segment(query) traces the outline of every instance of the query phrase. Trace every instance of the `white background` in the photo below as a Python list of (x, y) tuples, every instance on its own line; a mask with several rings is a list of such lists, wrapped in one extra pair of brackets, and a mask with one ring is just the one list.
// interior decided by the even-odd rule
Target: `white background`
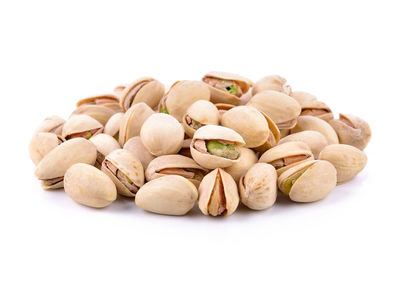
[[(400, 192), (398, 167), (399, 153), (398, 117), (400, 61), (399, 27), (400, 23), (398, 1), (202, 1), (92, 1), (1, 1), (0, 13), (1, 179), (0, 283), (292, 283), (399, 283), (399, 208)], [(204, 216), (196, 209), (187, 217), (161, 216), (143, 212), (127, 199), (119, 200), (102, 211), (80, 206), (68, 198), (62, 190), (51, 192), (43, 191), (33, 175), (34, 167), (28, 156), (27, 145), (34, 129), (45, 116), (57, 114), (67, 118), (72, 111), (77, 100), (90, 95), (111, 91), (118, 84), (130, 82), (141, 76), (151, 76), (170, 86), (175, 80), (197, 79), (210, 70), (230, 71), (257, 80), (265, 75), (279, 74), (287, 79), (294, 90), (308, 91), (329, 105), (336, 112), (352, 113), (366, 119), (371, 125), (373, 137), (366, 151), (369, 158), (367, 167), (355, 180), (339, 187), (323, 201), (311, 204), (294, 204), (281, 197), (272, 209), (260, 213), (241, 208), (232, 216), (225, 218), (211, 218)]]

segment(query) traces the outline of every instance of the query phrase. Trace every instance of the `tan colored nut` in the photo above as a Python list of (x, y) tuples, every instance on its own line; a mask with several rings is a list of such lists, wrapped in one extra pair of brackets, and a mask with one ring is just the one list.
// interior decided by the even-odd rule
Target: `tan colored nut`
[(309, 147), (313, 154), (314, 158), (314, 159), (318, 159), (319, 154), (322, 150), (324, 148), (328, 145), (328, 142), (324, 135), (317, 131), (307, 130), (291, 134), (283, 138), (279, 141), (278, 145), (289, 142), (297, 141), (306, 143)]
[(294, 91), (289, 95), (292, 97), (301, 105), (308, 102), (309, 101), (317, 101), (317, 98), (313, 95), (309, 93), (301, 91)]
[(108, 176), (93, 166), (82, 163), (78, 163), (73, 165), (66, 171), (64, 181), (64, 188), (67, 195), (75, 201), (79, 203), (90, 207), (101, 208), (105, 207), (112, 203), (116, 199), (117, 193), (115, 186)]
[(210, 92), (207, 87), (207, 85), (202, 82), (198, 81), (176, 81), (171, 87), (166, 95), (161, 99), (159, 107), (159, 112), (169, 114), (176, 118), (180, 122), (182, 122), (182, 118), (186, 113), (188, 108), (195, 102), (199, 100), (210, 100)]
[(347, 144), (355, 147), (361, 150), (365, 149), (369, 142), (371, 137), (371, 130), (367, 122), (360, 118), (356, 116), (348, 114), (340, 114), (338, 119), (329, 121), (330, 125), (334, 128), (339, 138), (339, 142), (342, 144)]
[(60, 135), (62, 134), (62, 129), (65, 122), (65, 120), (58, 116), (54, 115), (44, 119), (37, 128), (34, 133), (35, 134), (42, 132), (48, 132)]
[(217, 107), (219, 114), (219, 119), (220, 121), (222, 117), (225, 112), (235, 107), (236, 106), (232, 104), (220, 103), (216, 103), (215, 106)]
[(222, 168), (229, 167), (236, 163), (240, 155), (240, 149), (245, 143), (242, 137), (232, 129), (221, 126), (212, 125), (208, 125), (202, 127), (195, 132), (190, 148), (193, 159), (201, 166), (208, 169)]
[(280, 139), (282, 139), (290, 134), (290, 129), (280, 129)]
[(268, 115), (275, 123), (279, 129), (290, 129), (294, 127), (301, 112), (301, 107), (299, 103), (294, 99), (286, 94), (275, 91), (261, 91), (251, 98), (247, 105), (252, 106), (256, 108), (260, 111)]
[(82, 138), (89, 139), (93, 136), (103, 132), (104, 127), (100, 122), (86, 114), (78, 114), (70, 117), (68, 121), (66, 121), (63, 127), (62, 133), (62, 137), (67, 140), (80, 137)]
[(182, 146), (182, 147), (178, 153), (180, 155), (186, 156), (187, 157), (192, 158), (191, 152), (190, 151), (190, 147), (192, 140), (191, 138), (186, 138), (188, 139), (184, 139)]
[(260, 157), (259, 162), (262, 163), (268, 163), (275, 167), (279, 176), (285, 171), (305, 161), (314, 160), (314, 157), (310, 149), (306, 143), (297, 141), (293, 141), (278, 145), (276, 147), (272, 148), (267, 151)]
[(286, 79), (277, 75), (270, 75), (272, 76), (267, 76), (261, 79), (257, 82), (255, 84), (252, 90), (252, 94), (254, 95), (262, 91), (266, 91), (268, 90), (272, 91), (276, 91), (290, 95), (291, 93), (291, 88), (290, 86), (286, 84)]
[(218, 110), (215, 105), (208, 101), (204, 100), (198, 100), (191, 105), (182, 119), (182, 124), (185, 130), (186, 135), (192, 138), (196, 130), (205, 125), (209, 125), (210, 124), (214, 125), (218, 125), (219, 121), (219, 114)]
[(123, 111), (127, 111), (132, 105), (142, 102), (147, 104), (152, 109), (156, 107), (159, 103), (165, 92), (164, 86), (158, 81), (152, 78), (147, 77), (145, 78), (141, 78), (129, 85), (124, 88), (121, 92), (121, 99), (120, 104), (123, 110)]
[(278, 185), (280, 190), (285, 194), (289, 196), (292, 201), (299, 202), (312, 202), (320, 200), (330, 194), (336, 185), (337, 180), (335, 167), (330, 162), (319, 160), (313, 160), (311, 161), (306, 161), (289, 169), (281, 174), (278, 179)]
[(198, 193), (196, 187), (189, 181), (181, 176), (171, 175), (167, 175), (150, 181), (143, 186), (137, 194), (135, 198), (135, 202), (138, 207), (150, 212), (167, 215), (184, 215), (192, 209), (196, 202), (198, 197)]
[(180, 155), (166, 155), (155, 158), (151, 161), (145, 172), (145, 176), (147, 181), (148, 181), (167, 175), (178, 175), (183, 177), (187, 179), (191, 182), (197, 187), (198, 187), (201, 181), (208, 171), (197, 164), (193, 159)]
[(330, 125), (330, 124), (323, 120), (319, 118), (312, 116), (300, 116), (298, 119), (296, 126), (292, 129), (291, 130), (291, 134), (296, 133), (308, 130), (311, 130), (319, 132), (323, 135), (324, 135), (328, 142), (328, 144), (338, 144), (339, 142), (338, 137), (335, 131)]
[(106, 107), (114, 111), (114, 112), (118, 112), (122, 111), (121, 107), (119, 105), (119, 98), (117, 95), (111, 94), (102, 94), (104, 95), (99, 95), (86, 98), (81, 100), (77, 102), (76, 106), (78, 108), (84, 105), (89, 106), (101, 106)]
[(154, 112), (148, 105), (142, 102), (143, 103), (138, 103), (134, 105), (130, 108), (128, 110), (124, 115), (120, 125), (119, 136), (119, 142), (122, 147), (130, 138), (135, 136), (139, 136), (142, 127), (144, 123)]
[(52, 150), (60, 144), (64, 142), (65, 141), (62, 137), (50, 132), (40, 132), (36, 134), (35, 134), (30, 142), (29, 147), (29, 151), (30, 157), (34, 164), (37, 165), (43, 158), (45, 156)]
[(97, 156), (96, 160), (95, 165), (96, 168), (100, 169), (103, 161), (105, 157), (106, 156), (113, 151), (121, 148), (119, 144), (112, 136), (105, 134), (101, 133), (89, 139), (96, 147), (97, 149)]
[(140, 138), (140, 136), (137, 136), (130, 138), (124, 145), (123, 149), (127, 150), (134, 154), (141, 162), (144, 170), (146, 170), (149, 164), (155, 157), (155, 156), (150, 153), (144, 146)]
[(203, 214), (208, 215), (216, 216), (223, 215), (230, 215), (236, 210), (239, 203), (239, 197), (237, 185), (231, 176), (223, 170), (219, 168), (217, 168), (205, 176), (200, 184), (199, 189), (199, 207)]
[(319, 156), (319, 160), (325, 160), (331, 163), (336, 168), (337, 174), (337, 182), (340, 184), (349, 181), (354, 178), (357, 174), (363, 170), (367, 162), (367, 158), (366, 154), (357, 148), (353, 146), (342, 144), (332, 144), (334, 145), (329, 145), (322, 150)]
[(242, 176), (239, 182), (239, 188), (240, 198), (241, 202), (249, 208), (255, 210), (263, 210), (269, 208), (273, 206), (276, 200), (277, 196), (277, 175), (276, 171), (274, 167), (268, 164), (264, 163), (256, 163), (248, 170), (246, 174)]
[(135, 157), (132, 153), (127, 150), (121, 149), (117, 149), (112, 152), (106, 156), (101, 166), (101, 170), (109, 176), (116, 186), (118, 193), (124, 196), (129, 197), (134, 197), (135, 195), (144, 184), (144, 172), (143, 167), (139, 159)]
[(104, 126), (107, 122), (116, 112), (121, 110), (117, 110), (117, 111), (101, 105), (93, 105), (87, 104), (89, 105), (82, 105), (75, 109), (71, 115), (71, 116), (76, 115), (87, 115), (93, 118), (99, 122)]
[(260, 153), (262, 153), (271, 148), (277, 145), (277, 144), (280, 140), (280, 131), (276, 124), (274, 122), (269, 116), (262, 112), (268, 123), (269, 132), (268, 130), (268, 137), (266, 142), (260, 146), (254, 148), (254, 150)]
[(246, 78), (235, 74), (224, 72), (210, 72), (203, 77), (202, 80), (204, 82), (208, 85), (211, 93), (211, 102), (216, 103), (224, 103), (238, 105), (241, 103), (240, 97), (244, 94), (253, 86), (253, 82)]
[(127, 85), (123, 84), (119, 85), (117, 85), (114, 89), (113, 91), (114, 93), (117, 97), (121, 97), (122, 94)]
[(308, 101), (302, 104), (301, 103), (302, 109), (302, 111), (300, 115), (309, 115), (317, 117), (326, 121), (329, 121), (333, 119), (333, 114), (331, 110), (325, 103), (318, 101)]
[(39, 162), (35, 171), (35, 175), (41, 182), (42, 187), (45, 189), (63, 188), (63, 183), (64, 175), (68, 168), (74, 164), (79, 163), (84, 163), (92, 165), (95, 163), (97, 154), (95, 145), (91, 142), (83, 138), (76, 138), (67, 141), (54, 148)]
[(247, 171), (251, 167), (258, 162), (258, 158), (254, 151), (250, 149), (243, 147), (240, 150), (240, 155), (238, 159), (237, 163), (235, 163), (231, 166), (223, 169), (233, 177), (236, 183), (238, 183), (242, 175), (244, 175)]
[(107, 121), (107, 122), (104, 128), (104, 133), (109, 135), (113, 137), (118, 141), (119, 141), (119, 136), (120, 126), (124, 116), (124, 113), (120, 112), (116, 113)]

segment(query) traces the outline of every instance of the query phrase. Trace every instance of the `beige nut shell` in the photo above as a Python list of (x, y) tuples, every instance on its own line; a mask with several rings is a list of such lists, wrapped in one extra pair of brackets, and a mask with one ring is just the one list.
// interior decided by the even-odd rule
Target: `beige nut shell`
[(298, 141), (306, 143), (309, 147), (313, 154), (314, 158), (314, 159), (318, 159), (319, 154), (322, 150), (324, 148), (328, 145), (328, 142), (324, 135), (317, 131), (310, 130), (306, 130), (304, 131), (303, 131), (291, 134), (283, 138), (279, 141), (278, 145), (285, 143), (294, 141)]
[(236, 183), (238, 183), (241, 177), (246, 173), (248, 169), (258, 162), (258, 158), (254, 151), (251, 149), (247, 149), (249, 148), (242, 147), (240, 150), (240, 155), (236, 163), (235, 163), (231, 166), (223, 169), (233, 177)]
[(31, 159), (36, 166), (43, 158), (45, 156), (52, 150), (60, 144), (65, 141), (62, 137), (50, 132), (40, 132), (36, 134), (35, 134), (31, 140), (29, 146), (29, 154)]
[(62, 129), (65, 122), (65, 120), (59, 116), (53, 115), (54, 116), (47, 117), (42, 121), (36, 129), (34, 133), (35, 134), (42, 132), (49, 132), (54, 133), (58, 135), (62, 135)]
[(89, 116), (93, 118), (99, 122), (104, 126), (111, 117), (113, 115), (118, 111), (120, 111), (120, 109), (112, 109), (102, 105), (94, 105), (88, 104), (86, 105), (82, 105), (75, 109), (71, 115), (71, 116), (76, 115), (84, 114)]
[(272, 91), (276, 91), (290, 95), (291, 93), (291, 87), (285, 83), (288, 82), (283, 77), (276, 75), (271, 75), (263, 78), (256, 82), (252, 90), (252, 94), (254, 95), (262, 91), (270, 90)]
[(102, 133), (101, 133), (90, 138), (89, 140), (96, 146), (97, 150), (97, 157), (95, 165), (98, 168), (100, 168), (105, 156), (106, 156), (113, 151), (121, 148), (119, 144), (112, 136)]
[[(113, 137), (117, 137), (119, 136), (120, 126), (124, 116), (124, 113), (120, 112), (116, 113), (107, 121), (107, 122), (104, 128), (104, 133), (109, 135)], [(119, 134), (118, 135), (118, 136), (115, 135)]]
[(296, 126), (292, 129), (291, 128), (291, 133), (296, 133), (307, 130), (312, 130), (317, 131), (324, 135), (328, 142), (328, 144), (338, 144), (339, 140), (337, 135), (335, 131), (329, 123), (319, 118), (312, 116), (307, 116), (301, 116), (298, 118)]
[(148, 167), (149, 163), (157, 156), (152, 155), (144, 146), (140, 138), (140, 136), (136, 136), (131, 138), (124, 144), (124, 145), (123, 149), (127, 150), (134, 154), (141, 162), (144, 170)]
[(198, 100), (191, 105), (182, 119), (182, 124), (185, 130), (186, 135), (192, 138), (196, 130), (189, 125), (186, 119), (188, 117), (204, 125), (208, 125), (210, 124), (214, 125), (218, 125), (219, 121), (219, 113), (217, 107), (209, 101), (205, 100)]
[(77, 115), (72, 115), (65, 123), (62, 130), (62, 136), (64, 139), (68, 139), (68, 136), (74, 134), (83, 132), (95, 129), (100, 129), (94, 134), (96, 135), (103, 132), (104, 127), (103, 126), (100, 122), (88, 115), (84, 114), (75, 114)]

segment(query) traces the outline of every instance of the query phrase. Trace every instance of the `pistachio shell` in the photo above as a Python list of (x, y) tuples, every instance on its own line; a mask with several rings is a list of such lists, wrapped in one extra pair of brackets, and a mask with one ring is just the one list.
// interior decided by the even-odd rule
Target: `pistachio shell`
[[(289, 195), (290, 199), (297, 202), (313, 202), (324, 198), (329, 195), (336, 185), (337, 180), (335, 167), (330, 163), (326, 161), (316, 160), (306, 161), (289, 169), (280, 175), (278, 179), (278, 184), (279, 188), (284, 194)], [(288, 183), (292, 183), (291, 189), (287, 190), (284, 185)]]
[(280, 139), (282, 139), (290, 134), (290, 129), (280, 129)]
[(131, 137), (138, 136), (144, 123), (154, 112), (148, 105), (142, 102), (143, 103), (138, 103), (134, 105), (125, 113), (120, 125), (119, 136), (119, 142), (122, 147)]
[(347, 144), (356, 147), (361, 150), (365, 149), (369, 142), (371, 137), (371, 130), (367, 122), (360, 118), (356, 116), (348, 114), (340, 114), (338, 119), (329, 121), (329, 124), (333, 127), (337, 134), (341, 144)]
[(181, 150), (177, 153), (179, 154), (187, 157), (192, 158), (191, 152), (190, 151), (190, 147), (192, 140), (192, 138), (186, 138), (188, 139), (184, 139)]
[(219, 120), (221, 120), (223, 114), (227, 111), (233, 108), (234, 107), (236, 106), (232, 104), (220, 103), (216, 103), (215, 105), (217, 108), (219, 112)]
[(88, 104), (86, 105), (82, 105), (75, 109), (72, 115), (78, 115), (82, 114), (87, 115), (93, 118), (99, 122), (104, 126), (111, 117), (113, 115), (118, 111), (120, 111), (120, 109), (115, 110), (104, 106), (102, 105), (92, 105)]
[(270, 75), (272, 76), (267, 76), (263, 78), (256, 82), (252, 90), (252, 94), (254, 95), (262, 91), (270, 90), (272, 91), (276, 91), (290, 95), (291, 93), (291, 88), (290, 86), (286, 84), (286, 79), (277, 75)]
[(64, 142), (65, 141), (62, 137), (50, 132), (40, 132), (36, 134), (35, 134), (30, 142), (29, 147), (29, 151), (30, 157), (34, 164), (37, 165), (40, 161), (45, 156), (52, 150), (60, 144)]
[(144, 170), (146, 170), (149, 164), (155, 157), (155, 156), (150, 153), (144, 146), (140, 138), (140, 136), (137, 136), (130, 138), (124, 145), (123, 149), (127, 150), (134, 154), (141, 162)]
[(63, 178), (65, 173), (70, 166), (77, 163), (84, 163), (92, 165), (95, 163), (97, 154), (95, 145), (91, 142), (82, 138), (76, 138), (67, 141), (54, 148), (39, 162), (35, 171), (35, 174), (38, 179), (42, 181), (42, 187), (46, 189), (57, 188), (63, 187), (63, 182), (62, 180), (56, 183), (48, 183), (45, 181), (54, 179)]
[(77, 202), (84, 205), (97, 208), (102, 208), (107, 206), (113, 202), (116, 198), (117, 194), (115, 186), (108, 176), (93, 166), (81, 163), (78, 163), (73, 165), (66, 171), (64, 179), (64, 188), (67, 195)]
[(248, 169), (258, 162), (258, 158), (254, 151), (250, 149), (243, 147), (240, 150), (240, 155), (236, 163), (235, 163), (231, 166), (223, 169), (233, 177), (236, 183), (238, 183), (242, 175), (246, 173)]
[(307, 101), (301, 104), (302, 108), (301, 116), (302, 115), (310, 115), (315, 116), (326, 121), (329, 121), (333, 119), (333, 114), (330, 108), (324, 103), (316, 100), (311, 100), (313, 101)]
[(119, 112), (117, 113), (115, 113), (107, 122), (104, 129), (104, 133), (109, 135), (113, 137), (117, 140), (119, 140), (119, 134), (120, 126), (123, 120), (124, 114), (125, 113)]
[(97, 156), (95, 166), (100, 169), (103, 161), (105, 157), (106, 156), (113, 151), (121, 148), (119, 144), (112, 136), (105, 134), (101, 133), (89, 139), (96, 147), (97, 149)]
[(182, 119), (182, 124), (185, 130), (185, 132), (189, 137), (193, 137), (196, 130), (202, 126), (211, 124), (214, 125), (218, 125), (219, 121), (219, 114), (218, 110), (215, 105), (208, 101), (204, 100), (198, 100), (191, 105)]
[(147, 211), (160, 214), (171, 215), (184, 215), (193, 208), (198, 197), (198, 193), (196, 187), (186, 179), (180, 176), (172, 175), (167, 175), (150, 181), (144, 185), (136, 195), (135, 202), (137, 206)]
[(280, 140), (280, 131), (276, 124), (272, 120), (269, 116), (262, 112), (261, 113), (263, 114), (267, 121), (269, 130), (268, 137), (265, 143), (258, 147), (254, 148), (255, 151), (262, 153), (271, 148), (275, 146)]
[(116, 96), (119, 97), (120, 97), (122, 93), (126, 87), (126, 85), (124, 84), (120, 84), (122, 85), (117, 85), (114, 89), (113, 91)]
[(367, 158), (366, 154), (357, 148), (353, 146), (342, 144), (333, 144), (325, 147), (321, 152), (319, 156), (319, 160), (325, 160), (331, 163), (336, 168), (337, 174), (337, 183), (344, 183), (354, 178), (357, 174), (363, 170), (367, 162)]
[(298, 119), (296, 126), (292, 129), (291, 128), (291, 133), (296, 133), (307, 130), (311, 130), (319, 132), (323, 135), (324, 135), (328, 142), (328, 144), (338, 144), (339, 142), (338, 137), (335, 131), (330, 125), (330, 124), (323, 120), (319, 118), (312, 116), (300, 116)]
[(178, 153), (182, 146), (184, 138), (184, 130), (181, 124), (172, 116), (167, 114), (161, 113), (153, 114), (145, 121), (140, 132), (140, 136), (143, 144), (147, 150), (151, 153), (156, 156), (160, 156), (170, 154), (174, 154)]
[(37, 128), (34, 133), (35, 134), (42, 132), (47, 132), (54, 133), (58, 135), (61, 135), (63, 126), (65, 122), (65, 120), (58, 116), (54, 115), (44, 119)]
[(221, 215), (230, 215), (236, 210), (239, 203), (239, 196), (237, 187), (235, 182), (231, 176), (223, 170), (219, 168), (217, 168), (205, 176), (200, 184), (199, 189), (199, 207), (203, 214), (208, 215), (216, 216)]
[(274, 167), (268, 164), (264, 163), (256, 163), (248, 170), (246, 174), (241, 177), (239, 184), (240, 201), (245, 205), (251, 209), (256, 210), (263, 210), (269, 208), (273, 206), (276, 200), (277, 196), (277, 175), (276, 171)]
[[(64, 124), (62, 132), (62, 136), (67, 140), (74, 138), (76, 134), (77, 135), (82, 134), (84, 138), (89, 138), (93, 135), (93, 136), (103, 132), (103, 126), (100, 122), (86, 114), (78, 114), (70, 117), (68, 121)], [(87, 134), (89, 131), (92, 133), (87, 136)]]
[(160, 82), (152, 78), (145, 77), (147, 78), (141, 78), (129, 85), (124, 88), (121, 93), (121, 101), (120, 103), (123, 111), (127, 111), (132, 105), (142, 102), (147, 104), (152, 109), (156, 107), (161, 99), (165, 92), (164, 87)]
[(114, 111), (121, 111), (121, 109), (119, 105), (119, 97), (113, 94), (102, 94), (104, 95), (99, 95), (86, 98), (79, 101), (78, 101), (76, 105), (78, 108), (83, 105), (96, 105), (105, 107), (109, 108)]
[(301, 91), (294, 91), (289, 95), (293, 98), (301, 105), (302, 105), (310, 101), (317, 101), (317, 98), (313, 95), (309, 93)]
[(303, 131), (296, 133), (291, 134), (283, 138), (279, 141), (278, 145), (289, 142), (298, 141), (306, 143), (309, 147), (312, 152), (315, 159), (318, 159), (318, 156), (322, 149), (325, 148), (328, 144), (328, 142), (324, 135), (323, 136), (320, 132), (309, 130), (305, 130), (307, 131)]

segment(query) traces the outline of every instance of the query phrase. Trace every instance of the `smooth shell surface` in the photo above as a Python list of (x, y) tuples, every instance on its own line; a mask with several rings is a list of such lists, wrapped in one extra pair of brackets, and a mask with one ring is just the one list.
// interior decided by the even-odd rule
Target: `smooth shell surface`
[(318, 159), (319, 154), (323, 148), (325, 148), (328, 144), (328, 142), (324, 135), (323, 135), (319, 132), (310, 130), (306, 130), (300, 132), (291, 134), (283, 138), (279, 141), (278, 145), (289, 142), (298, 141), (306, 143), (309, 147), (312, 152), (315, 159)]
[(36, 134), (35, 134), (31, 140), (29, 146), (29, 151), (30, 157), (34, 164), (37, 165), (43, 158), (45, 156), (52, 150), (64, 141), (62, 137), (50, 132), (40, 132)]
[(100, 133), (102, 133), (103, 129), (104, 129), (102, 124), (98, 121), (90, 116), (85, 114), (77, 114), (70, 117), (63, 126), (62, 135), (66, 140), (71, 139), (70, 136), (74, 134), (83, 133), (91, 130), (98, 129), (98, 131), (93, 135), (96, 135)]
[(89, 116), (96, 120), (104, 126), (111, 117), (113, 115), (118, 111), (120, 111), (120, 109), (115, 110), (102, 105), (93, 105), (87, 104), (89, 105), (82, 105), (75, 109), (72, 115), (77, 115), (84, 114)]
[(140, 138), (140, 136), (136, 136), (131, 138), (124, 144), (123, 150), (124, 149), (125, 149), (129, 151), (135, 155), (141, 162), (144, 169), (145, 171), (151, 161), (156, 157), (150, 153), (144, 146)]
[(109, 135), (113, 137), (118, 140), (119, 140), (119, 134), (120, 126), (124, 116), (124, 113), (120, 112), (116, 113), (107, 121), (107, 122), (104, 128), (104, 133)]
[(328, 144), (338, 144), (339, 140), (337, 135), (335, 131), (331, 126), (330, 124), (323, 120), (319, 118), (312, 116), (300, 116), (297, 121), (297, 122), (296, 126), (292, 129), (291, 128), (291, 133), (297, 133), (302, 131), (311, 130), (319, 132), (323, 135), (324, 135), (328, 142)]
[(58, 116), (54, 115), (44, 119), (36, 129), (34, 133), (35, 134), (42, 132), (49, 132), (54, 133), (58, 135), (62, 135), (62, 129), (65, 122), (65, 120)]
[(196, 124), (200, 123), (201, 124), (196, 126), (199, 128), (204, 125), (208, 125), (210, 124), (214, 125), (218, 125), (219, 121), (219, 114), (218, 110), (215, 105), (208, 101), (204, 100), (200, 100), (195, 102), (188, 108), (187, 112), (182, 119), (182, 123), (186, 133), (189, 137), (193, 137), (194, 134), (197, 129), (192, 126), (188, 121), (192, 121)]
[(109, 135), (102, 133), (101, 133), (89, 139), (96, 147), (97, 148), (97, 152), (96, 167), (100, 168), (103, 161), (105, 157), (106, 156), (113, 151), (121, 148), (119, 144), (114, 138)]
[(234, 179), (236, 183), (238, 183), (241, 177), (246, 173), (248, 169), (258, 162), (258, 158), (254, 151), (251, 149), (247, 149), (249, 148), (242, 147), (240, 150), (240, 156), (237, 161), (237, 162), (231, 166), (223, 169), (231, 175)]
[(284, 93), (288, 95), (291, 93), (291, 88), (290, 86), (286, 84), (286, 79), (280, 76), (276, 75), (270, 75), (272, 76), (267, 76), (263, 78), (256, 82), (252, 90), (252, 94), (254, 95), (262, 91), (270, 90), (279, 92)]

